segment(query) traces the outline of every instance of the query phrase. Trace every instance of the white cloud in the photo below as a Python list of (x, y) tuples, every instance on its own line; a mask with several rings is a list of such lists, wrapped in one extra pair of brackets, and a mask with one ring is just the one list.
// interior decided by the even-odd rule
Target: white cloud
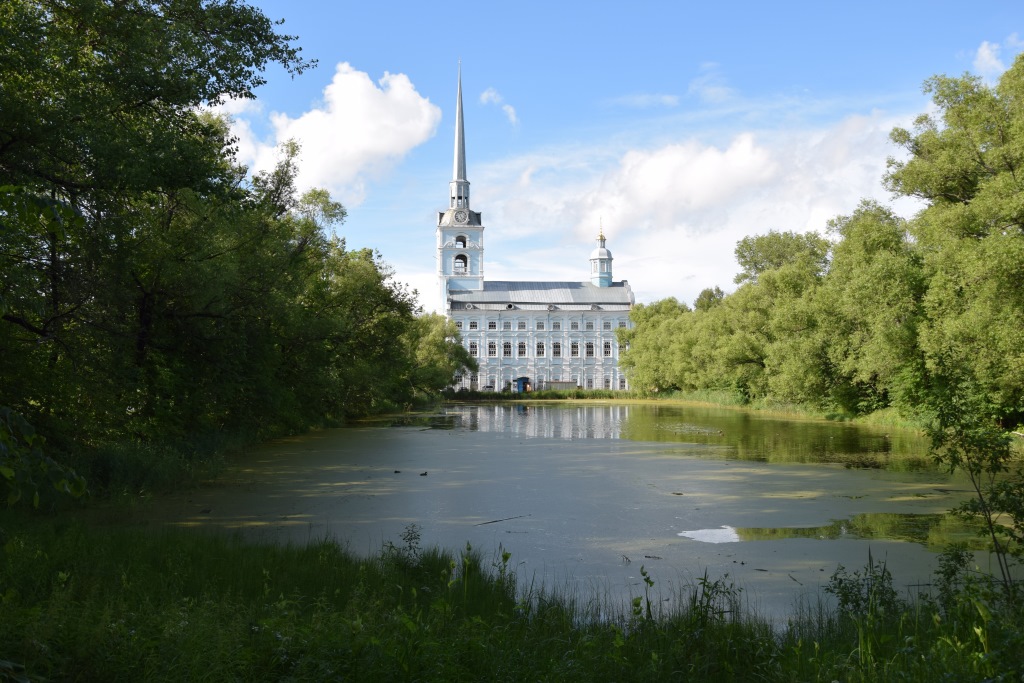
[(1024, 43), (1017, 33), (1012, 33), (1001, 43), (983, 41), (976, 51), (973, 62), (973, 70), (988, 83), (994, 84), (1007, 68), (1003, 55), (1011, 62), (1024, 48)]
[(675, 95), (661, 94), (634, 94), (611, 99), (609, 104), (631, 108), (643, 109), (655, 107), (674, 107), (678, 105), (679, 101), (679, 97)]
[(721, 104), (733, 98), (735, 94), (734, 90), (726, 86), (724, 77), (720, 73), (718, 63), (705, 63), (700, 66), (700, 75), (692, 80), (689, 85), (688, 92), (697, 96), (702, 102), (714, 104)]
[[(640, 302), (675, 296), (690, 303), (703, 288), (717, 285), (729, 291), (738, 268), (733, 256), (735, 245), (741, 238), (773, 229), (823, 232), (828, 219), (853, 212), (861, 198), (870, 197), (888, 204), (889, 196), (881, 184), (887, 157), (895, 153), (887, 136), (893, 127), (910, 123), (875, 113), (847, 117), (823, 128), (741, 132), (719, 147), (690, 138), (647, 149), (631, 149), (610, 158), (600, 148), (556, 150), (481, 169), (475, 205), (484, 209), (488, 230), (486, 266), (488, 279), (587, 280), (589, 253), (602, 224), (614, 257), (614, 277), (629, 280)], [(905, 216), (920, 208), (908, 200), (893, 207)]]
[(323, 186), (348, 206), (358, 205), (365, 196), (367, 183), (382, 176), (410, 151), (433, 136), (441, 119), (440, 109), (418, 93), (406, 75), (387, 73), (375, 84), (366, 73), (358, 71), (347, 63), (339, 63), (330, 84), (324, 89), (322, 103), (295, 118), (276, 112), (269, 115), (274, 131), (270, 140), (257, 140), (248, 121), (241, 115), (236, 115), (233, 130), (239, 140), (239, 159), (256, 170), (270, 169), (275, 162), (277, 145), (289, 139), (296, 139), (301, 147), (297, 183), (300, 189)]
[(509, 121), (514, 127), (518, 122), (518, 118), (514, 107), (504, 102), (503, 97), (493, 88), (487, 88), (480, 96), (480, 102), (483, 104), (494, 104), (500, 106)]
[(978, 74), (987, 79), (993, 79), (999, 76), (1007, 68), (999, 58), (1000, 46), (998, 43), (991, 43), (984, 40), (977, 50), (973, 64), (975, 70)]

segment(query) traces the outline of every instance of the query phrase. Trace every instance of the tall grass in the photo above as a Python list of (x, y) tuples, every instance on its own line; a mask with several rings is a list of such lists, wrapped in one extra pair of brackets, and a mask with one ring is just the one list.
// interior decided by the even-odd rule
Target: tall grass
[(907, 602), (895, 595), (885, 566), (832, 576), (838, 609), (822, 604), (795, 614), (786, 628), (775, 629), (743, 607), (737, 590), (728, 582), (703, 576), (668, 604), (658, 599), (657, 577), (643, 569), (641, 593), (621, 609), (535, 585), (516, 576), (510, 552), (486, 559), (468, 547), (457, 553), (421, 548), (415, 526), (371, 558), (355, 558), (330, 540), (314, 539), (300, 547), (252, 544), (237, 537), (161, 529), (97, 527), (61, 519), (7, 515), (0, 524), (0, 680), (331, 680), (772, 681), (1017, 679), (1021, 674), (1021, 616), (1002, 612), (998, 601), (977, 583), (963, 583), (960, 565), (947, 570), (947, 589), (942, 600)]

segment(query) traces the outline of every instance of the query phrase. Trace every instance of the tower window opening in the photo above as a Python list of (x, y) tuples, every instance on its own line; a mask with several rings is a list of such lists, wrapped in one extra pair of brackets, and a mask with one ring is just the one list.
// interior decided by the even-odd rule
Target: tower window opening
[(459, 255), (455, 257), (454, 264), (454, 270), (456, 273), (463, 274), (468, 271), (468, 258), (464, 255)]
[(456, 247), (462, 248), (466, 248), (467, 241), (466, 236), (460, 235), (455, 238)]

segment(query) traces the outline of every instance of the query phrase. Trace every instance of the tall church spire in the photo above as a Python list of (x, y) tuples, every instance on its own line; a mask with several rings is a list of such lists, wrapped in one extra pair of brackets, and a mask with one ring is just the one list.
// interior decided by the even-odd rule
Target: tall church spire
[(453, 176), (452, 180), (466, 180), (465, 143), (463, 113), (461, 75), (461, 65), (460, 63), (458, 78), (457, 99), (455, 133), (455, 147)]
[(453, 177), (450, 186), (450, 208), (469, 208), (469, 183), (466, 177), (465, 143), (461, 77), (461, 62), (459, 68), (456, 111)]
[(456, 107), (453, 176), (450, 182), (450, 204), (446, 210), (438, 212), (437, 237), (438, 271), (442, 297), (450, 304), (450, 294), (454, 291), (479, 291), (484, 289), (483, 252), (483, 227), (481, 213), (470, 209), (469, 182), (466, 178), (465, 140), (460, 62), (459, 69)]

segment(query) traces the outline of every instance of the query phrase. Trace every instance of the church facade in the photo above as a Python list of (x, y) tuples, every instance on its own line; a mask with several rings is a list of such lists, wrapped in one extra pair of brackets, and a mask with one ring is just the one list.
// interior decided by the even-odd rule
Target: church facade
[[(438, 278), (446, 315), (458, 327), (464, 345), (480, 365), (477, 374), (455, 377), (454, 389), (526, 391), (554, 388), (628, 389), (628, 381), (618, 366), (619, 348), (615, 331), (632, 326), (628, 315), (635, 298), (627, 281), (612, 280), (612, 255), (602, 229), (589, 259), (590, 281), (572, 282), (542, 281), (488, 281), (484, 276), (483, 215), (470, 206), (470, 184), (467, 178), (461, 80), (460, 74), (457, 99), (453, 177), (450, 184), (448, 209), (439, 212), (436, 229)], [(552, 258), (564, 258), (563, 254), (552, 253)]]

